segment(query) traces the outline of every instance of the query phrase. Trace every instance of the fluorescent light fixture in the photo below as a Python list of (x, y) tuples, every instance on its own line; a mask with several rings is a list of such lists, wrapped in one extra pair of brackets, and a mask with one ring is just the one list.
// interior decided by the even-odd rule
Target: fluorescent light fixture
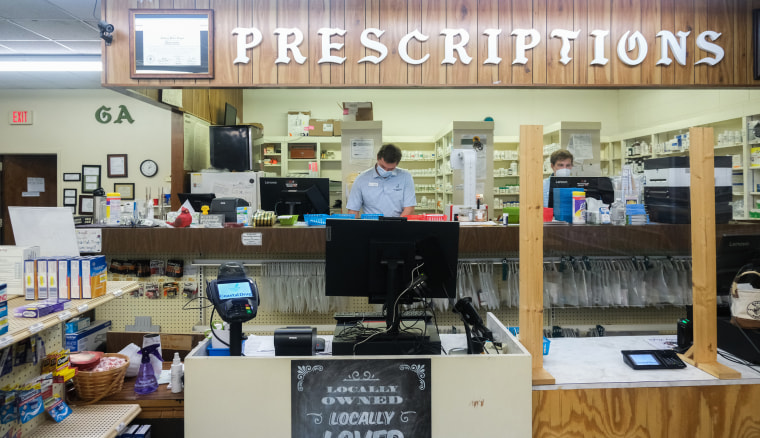
[(45, 57), (41, 56), (29, 57), (0, 56), (0, 72), (97, 72), (102, 71), (102, 63), (99, 56), (57, 56)]

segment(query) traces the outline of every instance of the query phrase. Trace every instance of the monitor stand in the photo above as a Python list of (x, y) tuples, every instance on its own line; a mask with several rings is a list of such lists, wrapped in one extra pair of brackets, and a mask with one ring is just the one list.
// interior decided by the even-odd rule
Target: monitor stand
[(439, 355), (441, 351), (441, 342), (437, 327), (430, 321), (416, 320), (414, 329), (409, 332), (405, 331), (411, 321), (404, 321), (403, 329), (396, 333), (384, 333), (373, 336), (368, 341), (360, 342), (369, 336), (355, 337), (346, 333), (357, 333), (359, 325), (368, 326), (372, 328), (385, 328), (385, 321), (378, 321), (376, 327), (366, 321), (358, 322), (347, 321), (336, 323), (332, 346), (332, 352), (333, 356), (344, 355), (411, 355), (428, 354)]

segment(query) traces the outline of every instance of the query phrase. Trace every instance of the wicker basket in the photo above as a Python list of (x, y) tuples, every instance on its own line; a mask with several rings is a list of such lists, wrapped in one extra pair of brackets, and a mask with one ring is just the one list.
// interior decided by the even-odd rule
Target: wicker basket
[(90, 403), (96, 402), (103, 398), (115, 393), (121, 390), (123, 385), (126, 371), (129, 365), (129, 358), (125, 355), (113, 353), (106, 353), (103, 357), (117, 357), (126, 360), (125, 364), (117, 368), (105, 371), (98, 372), (86, 371), (77, 371), (76, 375), (73, 380), (75, 389), (79, 399), (83, 402)]

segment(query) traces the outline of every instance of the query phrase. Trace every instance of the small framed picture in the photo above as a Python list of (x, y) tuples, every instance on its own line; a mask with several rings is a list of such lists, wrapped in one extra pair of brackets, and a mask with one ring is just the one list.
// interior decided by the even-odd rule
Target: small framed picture
[(94, 211), (94, 203), (93, 196), (89, 195), (79, 195), (79, 203), (78, 207), (80, 215), (92, 215)]
[(135, 183), (114, 183), (114, 192), (120, 193), (122, 200), (134, 200), (134, 193)]
[(70, 189), (66, 188), (68, 189), (63, 189), (63, 206), (76, 207), (77, 205), (77, 189)]
[(127, 159), (127, 154), (107, 154), (107, 176), (110, 178), (124, 178), (128, 176)]
[(63, 181), (81, 181), (81, 174), (79, 173), (64, 173), (63, 176)]
[(101, 165), (82, 165), (82, 182), (81, 193), (91, 193), (98, 188), (101, 187)]

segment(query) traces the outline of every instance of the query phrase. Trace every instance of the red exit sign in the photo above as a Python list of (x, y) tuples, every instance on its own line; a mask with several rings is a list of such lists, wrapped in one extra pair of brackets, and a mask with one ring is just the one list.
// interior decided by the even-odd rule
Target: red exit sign
[(21, 110), (19, 111), (10, 111), (10, 125), (28, 125), (32, 124), (32, 111)]

